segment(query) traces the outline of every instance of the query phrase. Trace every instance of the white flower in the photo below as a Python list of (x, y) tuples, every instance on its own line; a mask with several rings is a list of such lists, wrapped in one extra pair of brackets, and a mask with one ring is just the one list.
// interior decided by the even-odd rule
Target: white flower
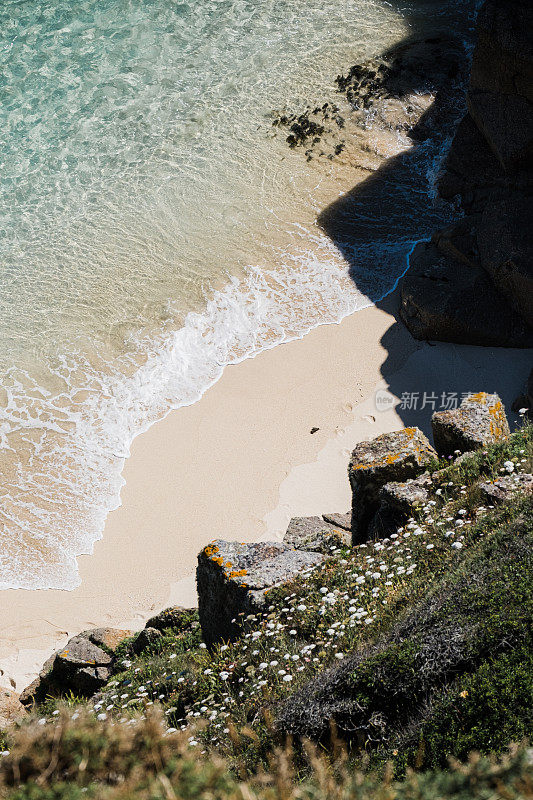
[(229, 673), (225, 671), (223, 671), (219, 673), (219, 678), (220, 676), (221, 680), (225, 681), (228, 679), (229, 675)]
[(288, 682), (292, 681), (292, 676), (287, 674), (288, 675), (284, 675), (283, 680), (283, 681)]
[(514, 471), (514, 465), (512, 461), (508, 460), (504, 462), (503, 466), (506, 471), (510, 474)]
[(200, 643), (199, 647), (202, 649), (206, 649), (206, 644), (202, 642), (203, 643)]
[(268, 666), (269, 665), (265, 662), (261, 662), (259, 665), (259, 669), (262, 670), (266, 669)]
[(107, 715), (105, 713), (101, 713), (97, 715), (97, 719), (103, 721), (107, 719)]
[(434, 544), (428, 544), (426, 547), (427, 550), (430, 550), (434, 548)]
[(297, 631), (295, 629), (291, 629), (289, 632), (289, 635), (294, 636), (298, 635), (297, 634)]
[(462, 548), (463, 546), (461, 542), (453, 542), (451, 546), (453, 548), (458, 550)]
[(364, 584), (365, 582), (365, 578), (364, 576), (360, 576), (356, 579), (356, 583), (359, 584)]

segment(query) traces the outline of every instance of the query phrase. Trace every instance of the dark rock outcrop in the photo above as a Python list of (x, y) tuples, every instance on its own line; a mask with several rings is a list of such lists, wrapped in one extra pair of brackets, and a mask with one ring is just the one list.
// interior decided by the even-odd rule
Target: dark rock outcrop
[(381, 435), (370, 441), (360, 443), (353, 451), (349, 466), (349, 477), (352, 490), (352, 535), (354, 545), (367, 540), (370, 522), (380, 506), (380, 493), (383, 486), (392, 481), (400, 481), (415, 477), (424, 471), (426, 465), (438, 455), (419, 428), (406, 428), (400, 431)]
[(204, 640), (208, 645), (237, 639), (242, 630), (244, 615), (262, 613), (268, 606), (268, 591), (299, 576), (303, 572), (320, 564), (325, 558), (322, 554), (293, 549), (277, 542), (265, 542), (246, 544), (218, 540), (213, 542), (201, 551), (198, 557), (197, 584), (200, 623)]
[[(418, 245), (411, 259), (411, 267), (402, 284), (400, 316), (415, 338), (494, 346), (533, 347), (533, 236), (531, 230), (533, 209), (533, 4), (519, 0), (487, 0), (479, 14), (477, 43), (474, 52), (467, 100), (468, 112), (458, 127), (439, 185), (440, 194), (447, 199), (457, 198), (469, 217), (450, 229), (434, 234), (430, 245)], [(469, 259), (463, 258), (464, 252), (444, 247), (441, 239), (464, 239), (465, 225), (469, 227)]]
[(447, 456), (452, 455), (458, 451), (462, 453), (480, 449), (487, 445), (501, 441), (508, 437), (510, 432), (503, 404), (497, 394), (488, 394), (484, 392), (468, 395), (462, 402), (459, 408), (451, 410), (434, 413), (432, 417), (432, 427), (435, 446), (440, 455)]
[(486, 346), (526, 347), (533, 346), (533, 332), (510, 306), (491, 281), (487, 273), (479, 265), (469, 266), (455, 258), (442, 253), (434, 243), (419, 243), (411, 256), (411, 266), (402, 286), (400, 316), (414, 337), (421, 340), (436, 340)]
[(337, 548), (351, 545), (351, 534), (345, 529), (337, 527), (327, 522), (321, 517), (298, 517), (291, 520), (286, 533), (283, 538), (283, 543), (289, 547), (296, 549), (324, 553), (328, 553)]

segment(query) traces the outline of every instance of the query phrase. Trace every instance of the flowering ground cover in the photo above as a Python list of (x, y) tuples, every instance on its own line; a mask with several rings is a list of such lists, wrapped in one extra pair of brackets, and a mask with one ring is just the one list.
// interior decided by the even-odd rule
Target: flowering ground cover
[[(532, 500), (518, 493), (496, 507), (484, 503), (479, 484), (505, 475), (513, 477), (533, 469), (533, 432), (527, 425), (504, 442), (453, 462), (434, 465), (431, 499), (391, 538), (334, 551), (325, 563), (270, 593), (271, 606), (265, 615), (247, 617), (243, 637), (210, 650), (203, 643), (194, 611), (179, 627), (166, 629), (162, 638), (139, 656), (131, 656), (125, 642), (117, 671), (102, 693), (89, 703), (73, 697), (47, 701), (36, 713), (33, 724), (44, 730), (55, 727), (66, 713), (71, 726), (90, 715), (96, 726), (116, 725), (136, 730), (155, 709), (161, 709), (167, 737), (177, 737), (199, 756), (220, 757), (242, 777), (256, 774), (260, 767), (267, 768), (273, 752), (283, 742), (285, 730), (314, 736), (323, 745), (329, 743), (328, 714), (321, 720), (321, 730), (290, 723), (304, 718), (320, 693), (332, 700), (353, 700), (362, 708), (356, 734), (341, 723), (341, 734), (348, 740), (350, 759), (360, 762), (363, 753), (372, 752), (375, 766), (392, 759), (398, 776), (408, 767), (444, 766), (448, 754), (465, 758), (472, 749), (499, 753), (510, 741), (531, 735), (531, 643), (525, 632), (531, 629), (531, 609), (528, 603), (533, 527)], [(444, 646), (459, 630), (468, 655), (443, 668), (442, 659), (450, 651)], [(431, 659), (419, 659), (427, 641), (421, 639), (421, 620), (440, 642)], [(350, 685), (340, 683), (331, 677), (350, 674)], [(392, 733), (383, 736), (383, 715)], [(398, 634), (410, 622), (409, 636)], [(481, 630), (478, 622), (487, 615), (487, 625)], [(494, 592), (475, 591), (493, 585)]]

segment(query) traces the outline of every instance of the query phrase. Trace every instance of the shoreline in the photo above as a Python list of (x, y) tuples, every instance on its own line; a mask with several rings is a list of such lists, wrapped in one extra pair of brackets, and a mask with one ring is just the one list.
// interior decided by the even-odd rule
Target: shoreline
[(417, 342), (395, 318), (396, 292), (383, 301), (345, 317), (339, 324), (320, 325), (304, 336), (225, 369), (223, 376), (195, 404), (172, 411), (135, 440), (123, 473), (121, 505), (108, 515), (103, 539), (96, 543), (93, 555), (79, 557), (81, 584), (76, 590), (2, 590), (4, 613), (0, 634), (0, 684), (20, 691), (31, 681), (47, 656), (74, 634), (91, 627), (125, 627), (138, 630), (152, 614), (171, 604), (193, 605), (195, 600), (194, 575), (197, 552), (213, 538), (246, 541), (281, 538), (291, 516), (347, 511), (350, 499), (346, 468), (349, 452), (358, 441), (415, 423), (427, 432), (432, 410), (394, 409), (375, 411), (374, 391), (385, 387), (399, 399), (403, 392), (497, 390), (508, 409), (526, 377), (532, 352)]

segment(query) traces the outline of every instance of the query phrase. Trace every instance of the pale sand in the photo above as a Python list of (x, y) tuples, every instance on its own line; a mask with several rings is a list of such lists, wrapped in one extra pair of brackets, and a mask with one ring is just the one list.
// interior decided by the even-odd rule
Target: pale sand
[(416, 343), (388, 311), (394, 299), (350, 316), (339, 325), (320, 326), (300, 341), (277, 347), (239, 365), (227, 368), (221, 380), (195, 405), (173, 412), (136, 440), (125, 468), (121, 507), (109, 515), (103, 539), (96, 544), (93, 555), (79, 558), (82, 585), (74, 591), (1, 591), (0, 660), (1, 684), (22, 689), (34, 676), (47, 656), (73, 634), (94, 626), (141, 627), (148, 616), (169, 604), (195, 605), (194, 570), (198, 551), (214, 537), (247, 541), (281, 537), (291, 516), (349, 510), (350, 498), (346, 469), (350, 450), (358, 441), (414, 423), (429, 433), (430, 407), (418, 412), (396, 410), (376, 411), (373, 391), (383, 386), (399, 398), (403, 392), (498, 391), (508, 406), (520, 390), (530, 367), (532, 352)]

